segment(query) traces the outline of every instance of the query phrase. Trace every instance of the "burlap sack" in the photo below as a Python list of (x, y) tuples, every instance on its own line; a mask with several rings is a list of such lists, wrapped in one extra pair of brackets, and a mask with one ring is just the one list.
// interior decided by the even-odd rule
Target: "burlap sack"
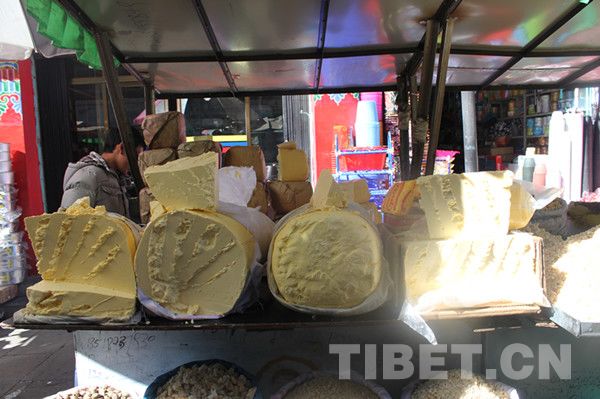
[(186, 140), (185, 127), (185, 120), (183, 114), (175, 111), (161, 113), (146, 116), (142, 124), (144, 140), (149, 149), (171, 148), (175, 149)]

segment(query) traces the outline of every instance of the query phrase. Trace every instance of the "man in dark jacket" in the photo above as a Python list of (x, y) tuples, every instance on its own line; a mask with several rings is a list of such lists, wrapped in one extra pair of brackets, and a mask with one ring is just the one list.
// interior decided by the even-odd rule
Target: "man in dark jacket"
[[(104, 205), (107, 211), (117, 213), (129, 218), (128, 209), (128, 203), (122, 181), (123, 176), (129, 172), (129, 166), (124, 147), (117, 129), (110, 129), (107, 134), (102, 154), (92, 152), (75, 163), (70, 163), (65, 172), (63, 186), (63, 195), (61, 203), (61, 208), (67, 208), (77, 200), (84, 197), (90, 197), (90, 206)], [(137, 153), (142, 153), (144, 146), (143, 138), (138, 129), (132, 129)]]

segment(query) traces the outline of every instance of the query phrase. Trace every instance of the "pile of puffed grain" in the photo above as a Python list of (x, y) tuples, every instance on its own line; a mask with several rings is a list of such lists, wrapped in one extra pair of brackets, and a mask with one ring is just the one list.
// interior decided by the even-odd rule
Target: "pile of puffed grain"
[(377, 395), (371, 391), (368, 387), (350, 380), (340, 380), (332, 377), (324, 376), (311, 379), (297, 386), (284, 397), (284, 399), (329, 399), (333, 398), (356, 399), (378, 399)]
[(509, 394), (493, 382), (489, 382), (478, 376), (474, 376), (470, 379), (461, 379), (461, 370), (452, 370), (448, 372), (448, 379), (430, 380), (423, 383), (419, 384), (413, 392), (411, 398), (414, 399), (510, 399)]
[(109, 386), (98, 386), (100, 387), (80, 388), (57, 394), (55, 399), (132, 399), (132, 397), (128, 394)]
[(582, 321), (600, 321), (600, 274), (600, 227), (595, 227), (583, 232), (564, 239), (560, 236), (554, 235), (535, 225), (531, 225), (525, 230), (543, 239), (543, 252), (546, 282), (546, 289), (548, 298), (553, 305)]
[(250, 399), (254, 397), (256, 389), (246, 377), (220, 363), (204, 364), (180, 368), (175, 376), (168, 380), (166, 384), (159, 389), (157, 399)]

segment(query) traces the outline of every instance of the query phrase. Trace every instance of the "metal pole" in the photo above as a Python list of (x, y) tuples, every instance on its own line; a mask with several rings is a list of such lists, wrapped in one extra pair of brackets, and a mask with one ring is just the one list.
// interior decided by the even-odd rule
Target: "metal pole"
[(150, 115), (155, 113), (155, 101), (154, 88), (149, 84), (145, 84), (144, 87), (144, 95), (145, 107), (146, 115)]
[(173, 97), (169, 97), (167, 101), (168, 101), (167, 106), (168, 104), (168, 111), (177, 111), (177, 99)]
[(247, 143), (248, 146), (252, 145), (252, 139), (251, 132), (252, 134), (251, 120), (251, 116), (250, 97), (245, 97), (244, 100), (245, 104), (244, 110), (245, 108), (245, 127)]
[(114, 65), (113, 56), (108, 34), (105, 32), (96, 32), (95, 37), (102, 66), (103, 73), (120, 135), (127, 157), (130, 171), (133, 177), (136, 187), (140, 190), (145, 187), (138, 167), (136, 147), (133, 137), (130, 124), (125, 109), (123, 95), (119, 83), (117, 71)]
[(478, 172), (478, 154), (477, 139), (476, 116), (476, 93), (473, 91), (463, 91), (461, 94), (462, 120), (463, 128), (464, 154), (464, 160), (465, 172)]
[(433, 117), (430, 121), (430, 138), (427, 157), (426, 174), (429, 175), (433, 174), (435, 163), (435, 155), (438, 146), (445, 91), (447, 71), (452, 39), (452, 34), (454, 22), (454, 18), (448, 18), (443, 29), (442, 44), (441, 52), (439, 56), (436, 89), (435, 95), (434, 108), (432, 113)]
[(423, 58), (423, 63), (421, 73), (421, 79), (420, 96), (417, 114), (419, 118), (426, 119), (429, 117), (430, 101), (432, 89), (432, 82), (434, 69), (437, 40), (439, 33), (439, 24), (433, 20), (428, 20), (426, 28), (424, 53)]

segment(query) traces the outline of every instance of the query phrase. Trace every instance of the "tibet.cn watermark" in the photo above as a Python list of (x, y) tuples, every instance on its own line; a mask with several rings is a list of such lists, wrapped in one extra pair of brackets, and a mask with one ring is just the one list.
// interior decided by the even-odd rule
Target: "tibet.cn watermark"
[[(351, 373), (351, 364), (353, 357), (364, 356), (364, 379), (377, 379), (378, 370), (381, 366), (381, 374), (383, 379), (408, 379), (416, 376), (420, 379), (448, 379), (447, 372), (443, 371), (448, 356), (457, 356), (460, 364), (461, 377), (465, 379), (472, 378), (475, 359), (483, 355), (483, 346), (479, 344), (445, 344), (431, 345), (425, 344), (419, 345), (418, 356), (411, 346), (403, 344), (385, 344), (381, 345), (369, 344), (362, 345), (356, 344), (329, 344), (329, 353), (339, 357), (339, 379), (350, 379)], [(563, 343), (556, 352), (549, 344), (540, 344), (536, 349), (520, 343), (514, 343), (505, 347), (501, 352), (498, 364), (499, 370), (495, 368), (486, 369), (484, 377), (490, 380), (496, 380), (499, 371), (507, 378), (513, 380), (522, 380), (533, 377), (543, 380), (549, 380), (553, 371), (558, 378), (565, 380), (571, 379), (571, 346)], [(381, 353), (381, 358), (378, 357), (378, 347)]]

